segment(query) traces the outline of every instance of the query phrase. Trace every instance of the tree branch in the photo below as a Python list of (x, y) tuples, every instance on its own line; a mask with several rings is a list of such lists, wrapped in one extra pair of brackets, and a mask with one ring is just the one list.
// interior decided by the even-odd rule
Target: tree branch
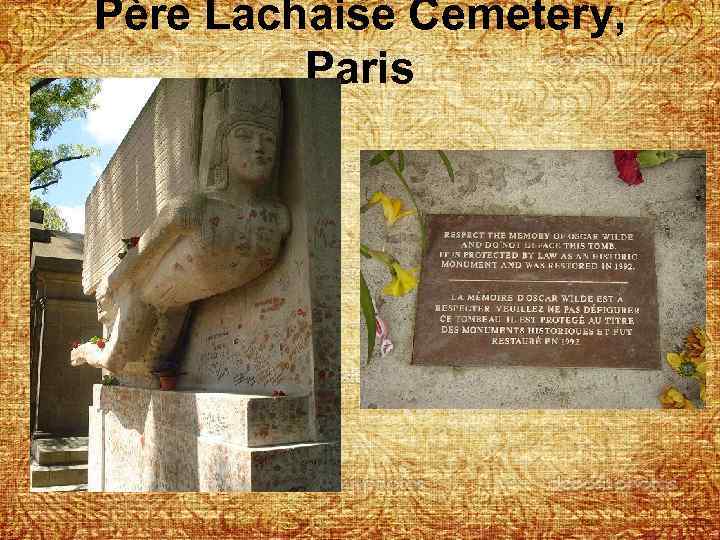
[[(40, 169), (33, 174), (30, 179), (30, 183), (31, 183), (46, 171), (56, 166), (61, 163), (85, 158), (89, 157), (91, 154), (86, 154), (71, 156), (60, 158), (56, 160), (50, 164)], [(44, 186), (34, 186), (30, 188), (31, 191), (37, 189), (51, 185), (58, 182), (57, 181), (48, 183)]]
[(59, 180), (55, 180), (45, 184), (36, 186), (32, 186), (30, 187), (30, 191), (47, 188), (48, 187), (59, 182)]
[(37, 91), (49, 85), (50, 84), (54, 81), (58, 79), (59, 78), (43, 78), (36, 82), (35, 84), (31, 85), (30, 93), (31, 95)]

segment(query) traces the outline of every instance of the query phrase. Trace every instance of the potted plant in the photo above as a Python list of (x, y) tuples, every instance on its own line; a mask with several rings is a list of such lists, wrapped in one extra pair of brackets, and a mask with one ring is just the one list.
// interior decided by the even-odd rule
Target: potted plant
[(164, 391), (171, 391), (175, 389), (178, 376), (184, 374), (178, 370), (178, 365), (174, 362), (170, 360), (165, 360), (152, 372), (159, 378), (160, 389)]
[(102, 378), (102, 384), (105, 386), (114, 386), (119, 385), (119, 382), (117, 378), (113, 376), (109, 375), (104, 375)]

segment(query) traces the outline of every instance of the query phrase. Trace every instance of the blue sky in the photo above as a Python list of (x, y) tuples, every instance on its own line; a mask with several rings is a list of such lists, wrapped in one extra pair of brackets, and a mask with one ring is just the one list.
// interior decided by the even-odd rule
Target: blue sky
[(54, 145), (63, 143), (72, 144), (76, 143), (100, 147), (100, 156), (61, 164), (62, 178), (58, 184), (51, 186), (44, 195), (41, 190), (33, 192), (57, 207), (63, 217), (67, 220), (72, 232), (84, 232), (84, 204), (87, 196), (130, 127), (160, 79), (131, 79), (101, 79), (101, 89), (95, 100), (98, 109), (89, 112), (87, 117), (68, 122), (59, 128), (47, 144)]

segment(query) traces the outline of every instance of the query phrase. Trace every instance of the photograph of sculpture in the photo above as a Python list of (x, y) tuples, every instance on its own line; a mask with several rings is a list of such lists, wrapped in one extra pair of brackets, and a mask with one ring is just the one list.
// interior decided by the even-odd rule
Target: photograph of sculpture
[(337, 80), (183, 79), (138, 80), (40, 79), (31, 87), (31, 394), (31, 489), (37, 491), (336, 491), (340, 489), (340, 266), (340, 92)]
[(531, 151), (385, 151), (361, 152), (361, 408), (556, 409), (694, 409), (704, 407), (706, 378), (705, 151), (681, 150)]

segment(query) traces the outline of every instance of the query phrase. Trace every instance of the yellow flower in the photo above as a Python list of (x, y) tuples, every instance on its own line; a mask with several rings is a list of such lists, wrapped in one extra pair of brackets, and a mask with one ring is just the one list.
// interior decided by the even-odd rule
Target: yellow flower
[(398, 296), (403, 296), (417, 287), (416, 269), (404, 269), (396, 261), (392, 266), (394, 276), (392, 281), (385, 286), (382, 292), (387, 295)]
[(368, 205), (371, 206), (379, 203), (382, 204), (385, 217), (389, 225), (393, 225), (397, 220), (405, 216), (411, 215), (415, 213), (415, 210), (403, 209), (403, 201), (400, 199), (390, 197), (382, 192), (375, 192), (368, 201)]
[(685, 377), (693, 377), (701, 380), (705, 380), (706, 366), (707, 363), (704, 355), (693, 357), (689, 356), (685, 351), (681, 353), (667, 353), (666, 358), (669, 365), (679, 374)]
[[(684, 377), (696, 379), (700, 384), (700, 399), (704, 404), (706, 397), (706, 387), (707, 349), (709, 345), (709, 341), (706, 331), (700, 327), (694, 327), (688, 334), (684, 341), (684, 351), (667, 353), (666, 360), (673, 370)], [(687, 399), (680, 392), (673, 388), (665, 391), (660, 398), (665, 408), (694, 408), (691, 403), (685, 404), (678, 396)]]
[(700, 327), (694, 327), (685, 339), (685, 350), (688, 356), (692, 358), (705, 358), (705, 354), (707, 345), (707, 335), (705, 330)]
[(686, 398), (686, 396), (674, 387), (667, 387), (661, 394), (659, 398), (663, 408), (668, 409), (680, 409), (693, 410), (695, 408), (691, 401)]

